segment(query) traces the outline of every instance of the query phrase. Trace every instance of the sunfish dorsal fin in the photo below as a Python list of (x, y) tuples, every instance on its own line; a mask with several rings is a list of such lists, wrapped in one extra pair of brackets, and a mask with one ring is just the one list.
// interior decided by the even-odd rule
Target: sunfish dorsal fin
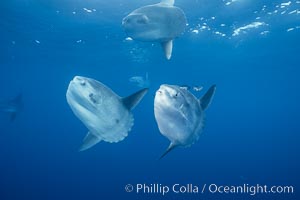
[(213, 97), (216, 89), (216, 85), (212, 85), (202, 98), (200, 100), (200, 104), (202, 109), (205, 110), (209, 105), (212, 100)]
[(161, 44), (164, 51), (165, 55), (168, 60), (170, 60), (172, 53), (173, 44), (173, 40), (170, 40), (166, 42), (162, 42)]
[(178, 145), (175, 145), (175, 144), (171, 142), (169, 146), (165, 152), (161, 155), (159, 159), (161, 159), (165, 156)]
[(161, 0), (161, 4), (163, 4), (169, 6), (173, 6), (175, 1), (176, 0)]
[(88, 132), (83, 141), (83, 143), (80, 148), (79, 151), (84, 151), (90, 148), (96, 144), (101, 141), (101, 139), (90, 132)]
[(137, 92), (129, 96), (122, 99), (123, 104), (130, 110), (132, 110), (140, 101), (146, 93), (148, 90), (148, 88), (143, 88), (145, 89), (140, 90)]

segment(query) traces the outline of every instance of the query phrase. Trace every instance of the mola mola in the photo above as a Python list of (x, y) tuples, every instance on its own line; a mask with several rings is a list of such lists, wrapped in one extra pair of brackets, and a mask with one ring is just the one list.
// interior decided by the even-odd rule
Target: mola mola
[(157, 91), (155, 96), (154, 103), (154, 112), (156, 121), (161, 134), (168, 138), (171, 142), (168, 148), (161, 158), (165, 156), (169, 152), (173, 149), (178, 146), (187, 147), (191, 145), (198, 140), (200, 134), (202, 130), (204, 121), (204, 111), (209, 105), (215, 92), (216, 87), (215, 85), (211, 86), (209, 90), (206, 93), (201, 99), (197, 99), (194, 95), (187, 90), (175, 85), (169, 85), (163, 84)]
[(136, 9), (123, 19), (122, 24), (128, 36), (136, 40), (152, 42), (160, 42), (163, 48), (166, 58), (170, 60), (172, 53), (173, 39), (177, 37), (182, 34), (186, 26), (187, 22), (184, 12), (179, 8), (174, 6), (174, 0), (162, 0), (159, 4), (149, 5)]
[(0, 102), (0, 112), (5, 112), (10, 114), (11, 115), (10, 119), (12, 120), (10, 121), (14, 121), (18, 112), (23, 108), (22, 98), (22, 94), (20, 94), (13, 99), (9, 101), (6, 101)]
[(146, 93), (148, 89), (143, 89), (127, 97), (123, 98), (120, 97), (109, 88), (103, 84), (93, 79), (84, 77), (76, 76), (70, 83), (66, 95), (67, 101), (75, 115), (79, 118), (88, 129), (89, 131), (84, 140), (80, 150), (81, 151), (85, 150), (93, 146), (102, 140), (106, 142), (115, 143), (123, 140), (131, 129), (134, 120), (131, 111), (140, 101)]

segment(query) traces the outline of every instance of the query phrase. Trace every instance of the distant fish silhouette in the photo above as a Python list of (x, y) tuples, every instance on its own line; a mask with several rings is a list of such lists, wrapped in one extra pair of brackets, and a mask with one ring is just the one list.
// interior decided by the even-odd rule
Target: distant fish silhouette
[(197, 92), (200, 92), (203, 88), (203, 86), (193, 86), (193, 90)]
[(186, 90), (190, 90), (191, 87), (188, 85), (182, 85), (178, 87), (181, 87), (179, 88)]
[(17, 113), (21, 110), (23, 106), (22, 99), (22, 94), (20, 94), (13, 99), (9, 101), (4, 101), (0, 102), (0, 112), (10, 113), (9, 114), (11, 115), (10, 120), (13, 121), (15, 120)]
[(179, 86), (180, 88), (181, 89), (188, 90), (192, 90), (196, 92), (200, 92), (203, 88), (203, 86), (194, 86), (192, 87), (188, 85), (183, 85)]
[(137, 86), (141, 88), (147, 87), (147, 89), (150, 85), (149, 77), (148, 76), (148, 71), (145, 76), (146, 77), (140, 76), (134, 76), (129, 78), (129, 81)]

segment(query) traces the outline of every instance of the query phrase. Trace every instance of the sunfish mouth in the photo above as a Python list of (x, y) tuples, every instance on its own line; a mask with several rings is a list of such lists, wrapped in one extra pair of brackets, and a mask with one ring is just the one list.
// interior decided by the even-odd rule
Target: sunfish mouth
[(157, 94), (159, 95), (163, 93), (162, 90), (157, 90), (156, 93)]

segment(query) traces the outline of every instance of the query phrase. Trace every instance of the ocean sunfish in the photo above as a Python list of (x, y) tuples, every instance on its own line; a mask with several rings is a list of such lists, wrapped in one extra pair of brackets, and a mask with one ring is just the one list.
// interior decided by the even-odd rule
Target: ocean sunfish
[(82, 122), (88, 129), (89, 131), (85, 138), (81, 147), (80, 146), (80, 151), (82, 151), (90, 148), (101, 141), (116, 143), (123, 140), (131, 129), (134, 120), (131, 111), (140, 101), (149, 89), (143, 89), (127, 97), (123, 98), (120, 97), (109, 88), (103, 84), (93, 79), (79, 76), (75, 76), (73, 80), (70, 83), (66, 95), (67, 101), (73, 112)]
[(204, 121), (204, 111), (209, 105), (211, 101), (216, 89), (215, 85), (211, 86), (204, 96), (200, 99), (198, 99), (191, 93), (188, 90), (180, 88), (180, 86), (163, 84), (156, 92), (154, 103), (154, 112), (156, 121), (161, 134), (168, 138), (171, 142), (168, 148), (161, 158), (165, 156), (169, 152), (177, 146), (188, 147), (197, 141), (202, 130)]
[(162, 0), (159, 4), (149, 5), (136, 9), (123, 19), (122, 24), (125, 31), (128, 36), (135, 40), (150, 42), (158, 42), (162, 45), (166, 58), (170, 60), (172, 53), (173, 39), (177, 37), (184, 32), (187, 22), (184, 12), (179, 8), (174, 6), (174, 0)]
[(20, 112), (21, 109), (22, 111), (23, 105), (22, 98), (22, 94), (17, 95), (14, 99), (7, 101), (1, 101), (0, 104), (0, 112), (10, 113), (10, 120), (13, 121), (14, 121), (18, 112)]

